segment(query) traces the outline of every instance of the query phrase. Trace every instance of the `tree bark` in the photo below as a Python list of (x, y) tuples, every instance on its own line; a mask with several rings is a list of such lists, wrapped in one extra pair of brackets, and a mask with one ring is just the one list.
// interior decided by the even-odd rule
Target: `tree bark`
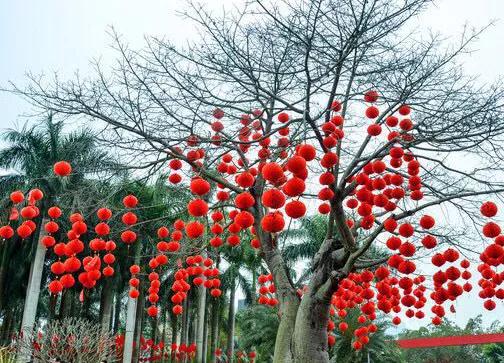
[(236, 285), (234, 279), (230, 288), (230, 295), (228, 315), (227, 333), (228, 333), (227, 337), (227, 341), (226, 352), (228, 359), (228, 363), (232, 363), (234, 359), (234, 339), (235, 317), (235, 301)]
[(217, 359), (215, 353), (217, 346), (219, 335), (219, 311), (220, 299), (213, 299), (212, 304), (211, 318), (210, 347), (210, 357), (211, 363), (216, 363)]
[[(185, 344), (185, 345), (189, 345), (189, 338), (190, 322), (191, 322), (189, 313), (190, 305), (190, 298), (188, 295), (187, 297), (184, 301), (184, 309), (182, 323), (180, 342), (180, 345)], [(187, 358), (187, 354), (184, 354), (182, 360), (184, 362), (185, 362)]]
[(170, 350), (170, 361), (173, 362), (175, 361), (175, 351), (172, 351), (172, 347), (176, 344), (177, 344), (177, 336), (178, 332), (177, 325), (177, 319), (178, 319), (177, 315), (173, 315), (171, 319), (171, 324), (172, 334)]
[[(264, 257), (270, 271), (273, 275), (276, 289), (276, 294), (279, 301), (279, 306), (280, 322), (276, 338), (273, 363), (289, 363), (293, 362), (292, 339), (294, 332), (296, 317), (300, 301), (292, 284), (286, 270), (285, 263), (278, 249), (272, 247), (274, 242), (270, 240), (263, 249), (264, 253)], [(264, 239), (268, 242), (268, 237)]]
[(202, 363), (206, 363), (208, 359), (207, 360), (208, 348), (208, 323), (209, 317), (208, 310), (207, 306), (208, 306), (209, 297), (207, 296), (205, 300), (204, 318), (203, 337), (203, 344)]
[(2, 345), (7, 345), (11, 342), (9, 341), (10, 331), (14, 315), (11, 309), (10, 309), (8, 310), (7, 310), (3, 319), (2, 329), (1, 333), (1, 337)]
[(202, 363), (203, 361), (204, 351), (203, 346), (204, 340), (205, 320), (206, 298), (206, 289), (203, 285), (198, 288), (198, 316), (197, 325), (196, 344), (197, 348), (196, 357), (196, 363)]
[(294, 332), (294, 361), (297, 363), (324, 363), (329, 362), (328, 346), (327, 339), (327, 324), (329, 317), (330, 302), (321, 300), (316, 296), (306, 293), (302, 299), (297, 314)]
[(140, 343), (141, 338), (143, 329), (143, 322), (145, 307), (145, 303), (143, 290), (140, 284), (139, 289), (140, 294), (138, 298), (137, 297), (136, 314), (135, 330), (134, 337), (133, 358), (133, 362), (139, 362), (140, 352), (141, 348)]
[(123, 363), (132, 363), (133, 351), (134, 334), (135, 330), (136, 314), (137, 306), (136, 308), (137, 303), (137, 299), (134, 299), (128, 296), (127, 312), (125, 330), (125, 338), (123, 356)]
[[(132, 298), (128, 296), (127, 311), (125, 327), (125, 339), (123, 355), (123, 363), (131, 363), (133, 355), (133, 345), (136, 322), (137, 300)], [(141, 245), (138, 241), (135, 247), (135, 264), (139, 264), (140, 261)], [(120, 301), (120, 292), (118, 298)]]
[(4, 240), (2, 243), (1, 255), (0, 270), (0, 310), (2, 310), (4, 305), (4, 292), (5, 278), (7, 270), (7, 257), (9, 254), (11, 239), (7, 240)]
[(104, 278), (106, 279), (102, 289), (101, 295), (100, 314), (101, 329), (103, 333), (108, 333), (110, 330), (110, 325), (112, 314), (112, 310), (114, 294), (114, 289), (112, 284), (112, 280), (109, 278)]
[(121, 293), (120, 291), (116, 291), (114, 299), (115, 299), (114, 310), (114, 318), (113, 322), (112, 327), (113, 334), (117, 334), (118, 331), (120, 327), (119, 323), (121, 308)]

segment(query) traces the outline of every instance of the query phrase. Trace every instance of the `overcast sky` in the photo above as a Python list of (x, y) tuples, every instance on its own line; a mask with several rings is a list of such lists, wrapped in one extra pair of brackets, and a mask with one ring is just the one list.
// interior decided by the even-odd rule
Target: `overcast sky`
[[(134, 48), (142, 47), (144, 35), (164, 36), (173, 41), (181, 44), (188, 37), (195, 36), (195, 32), (190, 23), (176, 14), (185, 5), (182, 0), (93, 0), (79, 1), (57, 0), (0, 0), (0, 87), (5, 87), (9, 80), (22, 85), (25, 72), (46, 73), (58, 72), (62, 78), (70, 77), (78, 69), (81, 75), (89, 74), (89, 59), (102, 58), (105, 63), (110, 63), (113, 55), (109, 47), (110, 39), (106, 31), (112, 24)], [(415, 22), (415, 26), (424, 31), (440, 32), (447, 37), (454, 39), (461, 33), (465, 24), (478, 28), (496, 22), (481, 37), (473, 53), (464, 58), (464, 67), (468, 73), (480, 75), (483, 81), (490, 82), (503, 75), (502, 60), (504, 45), (504, 0), (439, 0)], [(7, 93), (0, 93), (0, 129), (12, 127), (25, 121), (21, 114), (30, 113), (29, 104)], [(468, 298), (463, 298), (457, 304), (457, 321), (463, 323), (470, 317), (484, 312), (479, 301), (475, 303)], [(201, 0), (216, 11), (239, 4), (244, 0)], [(497, 311), (486, 315), (486, 322), (504, 315), (502, 303)]]

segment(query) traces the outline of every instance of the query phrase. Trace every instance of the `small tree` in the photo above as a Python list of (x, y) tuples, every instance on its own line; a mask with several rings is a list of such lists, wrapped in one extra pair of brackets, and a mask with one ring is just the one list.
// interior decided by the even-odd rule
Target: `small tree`
[(39, 333), (36, 331), (32, 334), (23, 334), (16, 340), (15, 345), (18, 350), (33, 350), (32, 356), (35, 361), (48, 362), (56, 361), (81, 363), (114, 362), (119, 358), (115, 356), (115, 338), (108, 333), (102, 331), (98, 325), (83, 319), (73, 318), (69, 318), (59, 321), (53, 321), (42, 329), (43, 333)]

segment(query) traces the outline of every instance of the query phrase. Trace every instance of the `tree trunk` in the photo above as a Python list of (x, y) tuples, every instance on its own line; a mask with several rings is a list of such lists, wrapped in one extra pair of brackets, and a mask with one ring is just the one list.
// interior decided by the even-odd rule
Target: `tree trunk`
[(100, 314), (101, 329), (103, 333), (109, 333), (110, 329), (110, 325), (112, 314), (112, 310), (114, 294), (114, 289), (111, 278), (104, 278), (106, 279), (101, 291)]
[[(21, 331), (25, 334), (32, 334), (34, 330), (35, 321), (40, 292), (41, 283), (46, 252), (46, 248), (41, 241), (46, 234), (45, 229), (38, 227), (41, 231), (35, 241), (37, 243), (35, 255), (30, 268), (29, 279), (26, 296), (21, 327)], [(21, 362), (29, 362), (31, 353), (30, 349), (27, 347), (20, 350), (18, 361)], [(42, 226), (48, 221), (45, 217), (42, 221)], [(44, 213), (44, 208), (41, 208), (41, 214)]]
[(151, 353), (150, 351), (151, 356), (152, 358), (155, 352), (153, 348), (154, 348), (154, 345), (156, 345), (158, 338), (158, 326), (159, 322), (158, 317), (155, 317), (151, 318), (151, 331), (152, 329), (151, 336), (152, 342), (151, 349)]
[(130, 297), (128, 297), (127, 310), (126, 322), (125, 329), (125, 338), (123, 356), (123, 363), (132, 363), (133, 351), (133, 345), (135, 328), (137, 304), (137, 300)]
[(90, 315), (89, 310), (91, 306), (90, 290), (84, 289), (83, 292), (83, 301), (81, 306), (80, 317), (86, 319), (90, 320)]
[(5, 278), (7, 270), (7, 256), (9, 255), (10, 243), (10, 239), (8, 240), (4, 240), (2, 243), (1, 255), (0, 268), (0, 310), (2, 310), (4, 305), (4, 292)]
[(168, 313), (168, 312), (165, 308), (162, 312), (163, 316), (162, 323), (162, 330), (161, 341), (164, 343), (162, 344), (166, 344), (167, 323)]
[(207, 361), (208, 347), (208, 324), (209, 316), (208, 311), (209, 311), (207, 307), (208, 307), (209, 298), (208, 295), (205, 301), (204, 317), (203, 338), (203, 342), (202, 347), (203, 345), (202, 359), (202, 363), (206, 363)]
[(227, 345), (226, 350), (229, 363), (232, 363), (234, 359), (234, 339), (235, 317), (235, 300), (236, 286), (233, 280), (230, 290), (230, 295), (228, 315), (227, 334), (228, 332), (227, 339)]
[(120, 327), (119, 322), (121, 310), (121, 293), (120, 291), (116, 291), (115, 295), (114, 314), (114, 318), (113, 322), (112, 327), (113, 334), (117, 334)]
[(51, 294), (49, 297), (49, 307), (48, 305), (49, 311), (49, 321), (56, 319), (58, 314), (57, 315), (56, 310), (58, 306), (58, 299), (59, 297), (60, 296)]
[(133, 362), (139, 362), (141, 348), (140, 343), (141, 338), (143, 329), (143, 322), (145, 307), (145, 303), (143, 290), (140, 284), (139, 289), (140, 295), (139, 295), (136, 308), (136, 320), (134, 338), (133, 358)]
[(62, 295), (60, 307), (58, 315), (58, 319), (61, 320), (65, 318), (69, 318), (71, 316), (72, 310), (72, 306), (74, 298), (73, 290), (71, 289), (65, 289)]
[(215, 352), (217, 348), (217, 344), (219, 339), (219, 328), (218, 330), (219, 322), (219, 311), (220, 299), (213, 299), (212, 304), (211, 318), (210, 345), (210, 355), (211, 363), (216, 363), (216, 358)]
[[(127, 311), (125, 327), (125, 339), (123, 355), (123, 363), (132, 363), (133, 351), (133, 345), (136, 322), (137, 300), (132, 298), (128, 296)], [(137, 242), (135, 246), (135, 264), (139, 264), (140, 260), (141, 248), (141, 243)], [(120, 301), (120, 292), (118, 297)]]
[[(185, 344), (185, 345), (189, 345), (189, 341), (190, 319), (189, 311), (190, 307), (190, 299), (188, 295), (187, 297), (184, 301), (184, 306), (183, 304), (184, 309), (182, 323), (180, 342), (180, 345)], [(184, 353), (182, 361), (185, 362), (187, 357), (186, 356)]]
[(175, 361), (175, 351), (172, 351), (172, 347), (176, 344), (177, 344), (177, 336), (178, 332), (177, 327), (177, 319), (178, 319), (177, 315), (174, 315), (171, 320), (171, 324), (172, 334), (170, 350), (170, 361), (173, 362)]
[(197, 348), (196, 357), (196, 363), (202, 363), (203, 361), (204, 351), (203, 347), (204, 341), (205, 320), (206, 300), (206, 289), (203, 285), (198, 288), (198, 316), (197, 325), (196, 344)]
[[(280, 253), (276, 248), (264, 247), (266, 262), (270, 271), (273, 275), (276, 289), (276, 294), (279, 301), (279, 308), (280, 322), (276, 338), (273, 363), (289, 363), (293, 362), (292, 339), (294, 332), (297, 312), (299, 307), (300, 301), (292, 284), (286, 270), (285, 263)], [(273, 242), (270, 241), (267, 246), (273, 245)]]
[(330, 302), (322, 300), (316, 296), (306, 293), (302, 299), (297, 314), (293, 340), (294, 342), (294, 361), (297, 363), (324, 363), (329, 362), (328, 346), (327, 339), (327, 323), (329, 318)]
[(1, 334), (1, 338), (2, 346), (7, 345), (10, 343), (8, 337), (9, 339), (10, 333), (10, 329), (12, 325), (13, 317), (14, 315), (12, 310), (8, 309), (5, 314), (3, 320)]

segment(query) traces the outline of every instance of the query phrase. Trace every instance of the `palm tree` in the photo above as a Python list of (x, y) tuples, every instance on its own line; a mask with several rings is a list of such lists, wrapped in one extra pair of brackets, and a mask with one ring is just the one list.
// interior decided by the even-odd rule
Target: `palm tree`
[[(20, 130), (9, 130), (2, 134), (2, 138), (8, 145), (0, 151), (0, 167), (14, 170), (10, 178), (15, 180), (17, 174), (23, 177), (22, 185), (24, 189), (36, 187), (42, 190), (45, 196), (40, 206), (40, 217), (38, 221), (38, 227), (42, 224), (47, 208), (61, 198), (60, 194), (65, 190), (71, 199), (76, 197), (76, 191), (87, 174), (95, 174), (101, 171), (116, 167), (117, 163), (104, 151), (99, 148), (95, 137), (90, 129), (82, 129), (67, 133), (63, 132), (64, 122), (53, 122), (52, 114), (47, 119), (40, 123), (30, 127), (26, 125)], [(39, 296), (45, 255), (45, 248), (38, 240), (40, 229), (38, 233), (32, 239), (38, 243), (33, 243), (27, 260), (31, 260), (30, 274), (25, 301), (22, 329), (29, 331), (33, 329)], [(75, 172), (66, 178), (58, 178), (53, 175), (52, 168), (54, 163), (61, 160), (66, 160), (72, 165)], [(5, 268), (0, 279), (5, 279)]]
[(378, 327), (377, 331), (369, 336), (369, 343), (365, 345), (361, 350), (356, 350), (352, 348), (352, 342), (355, 337), (354, 332), (360, 325), (357, 320), (360, 314), (360, 309), (356, 308), (348, 310), (348, 313), (344, 320), (348, 325), (348, 329), (343, 333), (336, 331), (336, 344), (331, 348), (332, 357), (331, 361), (341, 363), (364, 363), (370, 361), (376, 362), (391, 363), (401, 361), (401, 353), (391, 336), (387, 335), (386, 331), (390, 327), (390, 323), (383, 319), (378, 319), (373, 322)]
[[(223, 260), (227, 262), (228, 266), (225, 272), (221, 276), (223, 295), (229, 290), (229, 299), (227, 319), (227, 327), (226, 332), (227, 336), (226, 349), (226, 353), (230, 363), (233, 359), (234, 352), (235, 322), (236, 315), (235, 302), (237, 289), (240, 287), (245, 295), (245, 303), (248, 305), (255, 303), (255, 282), (258, 271), (260, 267), (260, 260), (256, 253), (244, 238), (244, 242), (238, 247), (231, 248), (227, 246), (222, 247), (220, 252)], [(247, 275), (251, 275), (250, 279)]]
[(279, 321), (278, 313), (277, 309), (267, 306), (257, 304), (249, 307), (239, 312), (236, 318), (239, 331), (239, 348), (244, 351), (256, 350), (258, 362), (272, 362), (274, 348)]

